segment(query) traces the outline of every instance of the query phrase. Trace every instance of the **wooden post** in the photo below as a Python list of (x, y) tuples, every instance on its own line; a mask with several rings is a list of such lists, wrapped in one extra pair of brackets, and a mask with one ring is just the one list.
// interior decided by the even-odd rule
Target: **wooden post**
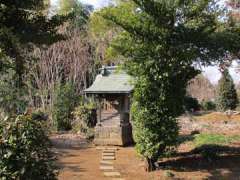
[(124, 122), (124, 97), (120, 96), (119, 99), (119, 106), (120, 120), (120, 125), (121, 127)]
[(97, 112), (98, 110), (97, 117), (97, 122), (98, 120), (97, 125), (100, 126), (101, 126), (101, 98), (99, 94), (98, 99), (98, 105)]

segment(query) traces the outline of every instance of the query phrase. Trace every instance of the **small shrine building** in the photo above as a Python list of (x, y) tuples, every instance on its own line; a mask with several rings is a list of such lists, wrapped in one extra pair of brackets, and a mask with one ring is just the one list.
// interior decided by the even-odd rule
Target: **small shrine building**
[(123, 71), (118, 69), (116, 66), (109, 66), (107, 67), (102, 67), (100, 70), (101, 73), (97, 75), (96, 79), (90, 87), (84, 91), (88, 95), (94, 95), (94, 96), (98, 103), (97, 112), (97, 124), (95, 128), (95, 134), (94, 143), (97, 145), (114, 145), (125, 146), (133, 143), (132, 132), (132, 128), (130, 120), (130, 98), (134, 88), (131, 82), (133, 78)]

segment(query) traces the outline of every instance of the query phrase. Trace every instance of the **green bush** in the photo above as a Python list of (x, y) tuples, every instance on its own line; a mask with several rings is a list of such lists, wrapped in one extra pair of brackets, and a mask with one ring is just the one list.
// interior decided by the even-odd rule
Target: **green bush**
[(80, 131), (81, 132), (86, 134), (90, 134), (92, 133), (88, 132), (90, 128), (92, 128), (96, 125), (97, 121), (96, 116), (96, 111), (95, 104), (92, 102), (88, 103), (82, 103), (77, 107), (75, 109), (73, 113), (74, 119), (73, 123), (72, 124), (74, 130), (78, 132)]
[(20, 114), (24, 113), (29, 102), (28, 96), (27, 95), (27, 91), (28, 93), (26, 86), (20, 87), (22, 88), (17, 88), (15, 82), (15, 78), (14, 78), (16, 75), (14, 71), (12, 70), (8, 70), (7, 72), (3, 74), (0, 71), (0, 111), (1, 111), (6, 115), (10, 116), (14, 114)]
[(56, 179), (56, 175), (54, 172), (53, 160), (50, 153), (49, 148), (50, 143), (47, 137), (44, 132), (40, 122), (32, 119), (31, 116), (19, 116), (10, 122), (5, 122), (0, 125), (0, 179), (5, 180), (17, 180), (15, 179), (24, 180), (49, 180)]
[(72, 116), (72, 112), (77, 103), (78, 99), (79, 99), (75, 91), (74, 87), (72, 83), (67, 83), (64, 85), (60, 85), (57, 90), (56, 92), (56, 96), (54, 101), (53, 112), (53, 120), (58, 131), (65, 130), (69, 130), (72, 128), (71, 124)]
[(33, 120), (42, 121), (46, 121), (48, 119), (48, 115), (42, 111), (38, 110), (33, 112), (32, 112), (31, 116), (32, 114), (32, 118)]
[(184, 102), (185, 108), (187, 111), (195, 111), (200, 109), (200, 105), (197, 99), (189, 96), (187, 96), (184, 98)]
[(216, 108), (216, 104), (212, 101), (203, 101), (201, 104), (201, 108), (205, 111), (209, 111), (217, 109)]

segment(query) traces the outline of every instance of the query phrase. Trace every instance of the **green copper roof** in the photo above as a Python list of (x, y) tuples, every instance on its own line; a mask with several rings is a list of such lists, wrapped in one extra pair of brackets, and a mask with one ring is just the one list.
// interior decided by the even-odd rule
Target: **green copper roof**
[(133, 86), (130, 82), (134, 79), (123, 71), (118, 71), (117, 72), (116, 67), (106, 67), (101, 69), (101, 74), (97, 75), (97, 76), (93, 84), (89, 88), (84, 91), (85, 92), (89, 94), (94, 94), (113, 93), (128, 93), (132, 92), (134, 87)]

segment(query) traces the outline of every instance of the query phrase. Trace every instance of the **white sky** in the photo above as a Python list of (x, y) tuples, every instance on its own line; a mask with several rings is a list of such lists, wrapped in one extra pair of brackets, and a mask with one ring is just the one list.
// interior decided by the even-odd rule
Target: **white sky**
[(81, 2), (88, 4), (90, 4), (94, 6), (94, 8), (98, 9), (99, 8), (104, 7), (102, 6), (107, 6), (110, 1), (111, 0), (81, 0)]
[[(215, 66), (208, 66), (210, 67), (203, 68), (203, 74), (209, 79), (212, 84), (217, 84), (219, 79), (221, 78), (221, 74), (217, 67)], [(237, 72), (239, 68), (236, 67), (238, 66), (237, 62), (233, 62), (232, 66), (229, 69), (230, 74), (232, 77), (235, 83), (238, 84), (240, 81), (240, 72)]]
[[(221, 74), (218, 69), (217, 67), (212, 66), (210, 67), (203, 68), (203, 73), (213, 84), (217, 84), (217, 83), (221, 76)], [(95, 9), (99, 9), (100, 8), (108, 5), (111, 0), (79, 0), (82, 2), (88, 4), (93, 5)], [(230, 73), (233, 78), (236, 84), (240, 82), (240, 72), (238, 73), (236, 73), (235, 66), (236, 68), (236, 63), (233, 63), (233, 67), (231, 68), (230, 69)], [(57, 4), (58, 0), (51, 0), (52, 5), (57, 6)], [(219, 0), (220, 4), (223, 4), (225, 0)]]
[[(83, 3), (93, 5), (95, 9), (99, 9), (100, 8), (108, 5), (111, 0), (79, 0)], [(51, 0), (51, 4), (55, 6), (57, 5), (58, 0)]]

